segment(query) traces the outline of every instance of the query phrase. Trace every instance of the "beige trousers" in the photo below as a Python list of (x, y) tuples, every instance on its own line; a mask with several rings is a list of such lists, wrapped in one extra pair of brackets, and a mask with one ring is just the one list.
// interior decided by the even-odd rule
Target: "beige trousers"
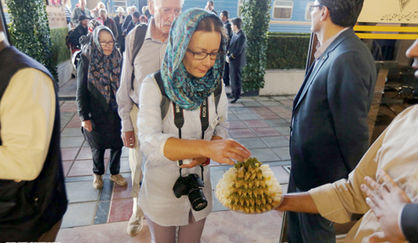
[(131, 194), (134, 199), (133, 213), (136, 214), (138, 209), (137, 200), (139, 194), (140, 186), (139, 184), (142, 179), (142, 161), (143, 157), (140, 151), (140, 145), (138, 139), (138, 130), (137, 125), (138, 107), (134, 104), (130, 113), (131, 119), (133, 125), (135, 136), (135, 148), (129, 148), (129, 164), (131, 171), (132, 186), (132, 190)]

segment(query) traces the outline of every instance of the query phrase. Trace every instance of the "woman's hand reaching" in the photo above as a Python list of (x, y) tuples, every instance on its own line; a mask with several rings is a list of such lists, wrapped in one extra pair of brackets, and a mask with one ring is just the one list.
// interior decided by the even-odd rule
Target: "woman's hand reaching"
[(204, 149), (205, 156), (219, 163), (227, 164), (232, 165), (236, 162), (233, 161), (244, 161), (250, 157), (251, 153), (248, 149), (239, 143), (234, 140), (230, 139), (225, 139), (221, 140), (214, 140), (208, 141), (207, 145)]

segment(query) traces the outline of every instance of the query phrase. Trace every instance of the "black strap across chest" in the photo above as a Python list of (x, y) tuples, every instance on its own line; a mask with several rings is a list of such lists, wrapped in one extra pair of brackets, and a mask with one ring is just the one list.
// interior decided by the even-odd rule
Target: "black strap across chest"
[[(208, 98), (206, 98), (203, 102), (200, 107), (200, 111), (201, 129), (201, 139), (204, 139), (204, 136), (205, 132), (209, 126), (209, 113), (208, 102)], [(182, 137), (182, 130), (181, 130), (184, 124), (184, 118), (183, 109), (179, 106), (173, 102), (174, 123), (178, 129), (179, 138), (181, 139)], [(179, 160), (179, 165), (182, 165), (182, 160)]]

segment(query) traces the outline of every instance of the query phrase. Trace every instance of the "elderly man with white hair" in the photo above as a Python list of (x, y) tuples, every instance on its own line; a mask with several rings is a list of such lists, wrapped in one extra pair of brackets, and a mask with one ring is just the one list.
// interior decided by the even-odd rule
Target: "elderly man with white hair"
[[(176, 17), (179, 15), (183, 4), (183, 0), (148, 0), (148, 6), (152, 17), (147, 25), (137, 25), (126, 37), (126, 51), (124, 55), (122, 70), (121, 83), (117, 93), (118, 111), (122, 121), (122, 135), (124, 146), (129, 147), (129, 162), (131, 170), (133, 205), (133, 213), (129, 221), (127, 230), (128, 234), (133, 235), (137, 234), (142, 228), (144, 215), (138, 204), (139, 189), (142, 178), (142, 155), (139, 148), (136, 125), (138, 112), (139, 92), (143, 79), (148, 75), (153, 73), (159, 70), (163, 61), (169, 33), (171, 25)], [(139, 41), (136, 37), (137, 31), (141, 31), (143, 43), (138, 53), (134, 53), (135, 46)], [(125, 23), (128, 19), (129, 15), (125, 21)]]
[(117, 16), (113, 19), (116, 25), (118, 31), (118, 35), (117, 42), (120, 49), (121, 53), (123, 53), (125, 48), (125, 37), (121, 34), (123, 33), (123, 29), (122, 26), (126, 17), (125, 16), (125, 11), (123, 7), (118, 7), (116, 11), (117, 12)]

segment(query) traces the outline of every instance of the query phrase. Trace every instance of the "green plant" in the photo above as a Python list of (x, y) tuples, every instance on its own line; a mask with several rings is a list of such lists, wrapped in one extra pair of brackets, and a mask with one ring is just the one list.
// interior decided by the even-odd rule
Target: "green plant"
[(267, 69), (305, 69), (306, 60), (309, 44), (310, 34), (306, 33), (288, 33), (268, 32), (267, 59)]
[(38, 61), (46, 67), (47, 67), (57, 81), (57, 72), (52, 60), (51, 45), (50, 32), (46, 9), (45, 0), (5, 0), (9, 10), (11, 23), (10, 26), (11, 40), (13, 45), (14, 45), (20, 50)]
[(51, 34), (51, 44), (52, 44), (51, 48), (52, 56), (52, 60), (55, 66), (58, 64), (67, 60), (70, 58), (70, 52), (65, 42), (65, 39), (68, 34), (68, 30), (67, 26), (62, 28), (58, 28), (52, 29), (50, 30)]
[(270, 19), (270, 0), (245, 0), (241, 12), (243, 23), (243, 30), (247, 38), (247, 43), (246, 56), (247, 62), (243, 69), (243, 88), (244, 92), (258, 90), (264, 87), (264, 78), (266, 63), (267, 35)]

